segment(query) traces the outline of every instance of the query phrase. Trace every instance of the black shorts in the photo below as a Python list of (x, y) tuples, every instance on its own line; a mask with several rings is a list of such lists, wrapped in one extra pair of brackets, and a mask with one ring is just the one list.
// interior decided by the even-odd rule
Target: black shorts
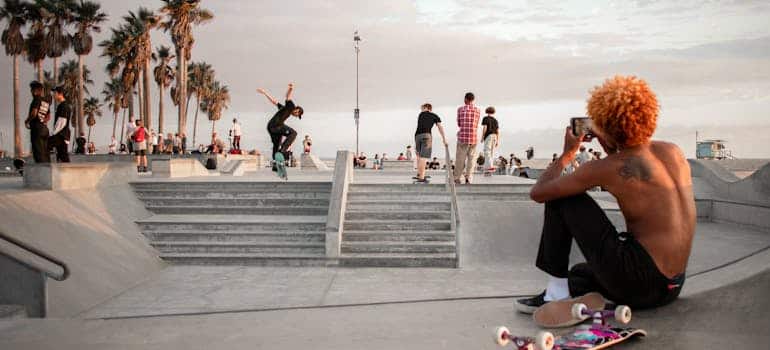
[(136, 150), (135, 153), (136, 156), (145, 156), (146, 154), (146, 150), (144, 149), (140, 149), (142, 150)]

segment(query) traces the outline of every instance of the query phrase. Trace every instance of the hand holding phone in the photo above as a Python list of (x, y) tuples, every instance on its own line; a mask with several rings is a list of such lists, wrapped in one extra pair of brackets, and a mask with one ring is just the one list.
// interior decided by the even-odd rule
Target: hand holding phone
[(574, 117), (570, 119), (570, 125), (574, 136), (580, 136), (581, 134), (585, 135), (583, 142), (590, 142), (593, 137), (592, 130), (593, 125), (591, 119), (587, 117)]

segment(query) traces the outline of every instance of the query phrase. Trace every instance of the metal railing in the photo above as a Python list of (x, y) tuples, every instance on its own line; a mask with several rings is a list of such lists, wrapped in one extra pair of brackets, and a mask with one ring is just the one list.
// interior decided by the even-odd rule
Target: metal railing
[(451, 204), (451, 227), (455, 234), (455, 238), (456, 246), (455, 250), (456, 258), (456, 267), (460, 268), (460, 252), (461, 244), (459, 231), (460, 227), (459, 210), (457, 200), (456, 184), (454, 180), (453, 171), (448, 145), (445, 145), (446, 184), (449, 192), (450, 192)]
[(25, 266), (42, 273), (48, 277), (58, 281), (64, 281), (69, 277), (70, 271), (67, 265), (63, 262), (39, 250), (9, 236), (0, 231), (0, 255), (3, 255)]

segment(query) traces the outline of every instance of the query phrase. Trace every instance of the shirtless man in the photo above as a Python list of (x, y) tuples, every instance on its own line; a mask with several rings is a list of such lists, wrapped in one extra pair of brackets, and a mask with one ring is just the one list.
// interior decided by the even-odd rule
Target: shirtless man
[[(636, 308), (647, 308), (665, 305), (678, 297), (685, 279), (684, 274), (690, 253), (696, 220), (695, 206), (689, 165), (680, 149), (674, 144), (650, 140), (655, 128), (659, 108), (656, 97), (647, 84), (639, 78), (616, 76), (593, 90), (586, 109), (593, 122), (591, 134), (598, 139), (608, 155), (603, 159), (586, 163), (571, 174), (561, 177), (562, 170), (572, 162), (581, 143), (587, 140), (585, 135), (574, 136), (570, 127), (566, 130), (563, 154), (540, 176), (530, 195), (536, 202), (545, 203), (544, 224), (536, 265), (550, 276), (546, 291), (534, 297), (516, 301), (520, 312), (531, 312), (548, 302), (583, 295), (589, 292), (599, 292), (607, 299)], [(585, 191), (596, 186), (606, 189), (617, 199), (629, 231), (618, 233), (603, 211)], [(570, 251), (573, 237), (588, 262), (568, 268)]]

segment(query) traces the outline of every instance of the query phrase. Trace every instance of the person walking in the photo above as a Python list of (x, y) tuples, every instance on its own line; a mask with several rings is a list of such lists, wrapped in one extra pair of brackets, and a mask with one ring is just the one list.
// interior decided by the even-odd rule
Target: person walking
[(53, 136), (49, 137), (49, 147), (56, 149), (57, 162), (68, 163), (70, 162), (68, 147), (71, 137), (70, 121), (73, 113), (71, 104), (65, 99), (63, 87), (59, 86), (52, 90), (54, 101), (58, 104), (55, 115)]
[(310, 154), (312, 145), (312, 140), (310, 137), (310, 135), (305, 135), (303, 142), (303, 150), (305, 154)]
[(76, 143), (75, 154), (86, 154), (86, 148), (87, 140), (85, 136), (84, 132), (80, 132), (79, 136), (76, 139)]
[(50, 163), (50, 154), (48, 145), (49, 131), (47, 124), (50, 119), (50, 102), (43, 98), (44, 92), (44, 86), (40, 82), (34, 81), (30, 84), (31, 93), (33, 97), (29, 110), (28, 116), (25, 121), (25, 125), (30, 131), (30, 139), (33, 156), (35, 163)]
[[(280, 151), (286, 157), (289, 150), (297, 136), (297, 132), (292, 128), (286, 125), (285, 122), (289, 117), (294, 116), (301, 120), (304, 111), (302, 107), (296, 106), (291, 98), (294, 90), (294, 84), (289, 82), (284, 104), (280, 103), (265, 90), (261, 88), (256, 91), (266, 97), (278, 110), (270, 120), (267, 125), (267, 130), (270, 136), (272, 144), (272, 156), (275, 160), (275, 154)], [(278, 170), (273, 165), (273, 171)]]
[(137, 172), (147, 172), (147, 158), (146, 154), (147, 146), (147, 132), (143, 125), (143, 121), (139, 118), (136, 122), (136, 127), (132, 136), (133, 144), (134, 142), (133, 148), (135, 152), (135, 158), (137, 165)]
[(421, 112), (418, 117), (417, 127), (415, 134), (415, 144), (417, 160), (417, 175), (414, 179), (419, 183), (426, 183), (425, 175), (426, 163), (431, 157), (432, 153), (432, 127), (436, 125), (442, 138), (443, 145), (448, 146), (446, 139), (445, 134), (440, 117), (432, 112), (432, 104), (426, 103), (421, 106)]
[(127, 140), (128, 153), (134, 153), (133, 146), (133, 142), (132, 135), (133, 135), (136, 128), (136, 124), (134, 118), (130, 117), (129, 116), (129, 120), (126, 126), (126, 137), (128, 141)]
[(234, 118), (232, 122), (234, 122), (233, 123), (229, 131), (229, 135), (232, 139), (231, 144), (231, 148), (235, 150), (240, 150), (240, 143), (242, 132), (241, 126), (238, 122), (236, 118)]
[(457, 134), (457, 140), (454, 175), (455, 183), (460, 184), (463, 176), (466, 184), (471, 183), (476, 155), (476, 147), (478, 140), (477, 133), (480, 117), (480, 110), (474, 105), (475, 95), (471, 92), (465, 93), (464, 105), (458, 108), (457, 113), (457, 123), (459, 130)]
[(486, 108), (485, 113), (487, 114), (483, 119), (481, 123), (483, 127), (484, 153), (485, 164), (484, 165), (484, 171), (490, 173), (494, 171), (494, 161), (495, 151), (499, 146), (499, 125), (497, 120), (494, 116), (495, 112), (496, 112), (494, 107), (491, 106)]

